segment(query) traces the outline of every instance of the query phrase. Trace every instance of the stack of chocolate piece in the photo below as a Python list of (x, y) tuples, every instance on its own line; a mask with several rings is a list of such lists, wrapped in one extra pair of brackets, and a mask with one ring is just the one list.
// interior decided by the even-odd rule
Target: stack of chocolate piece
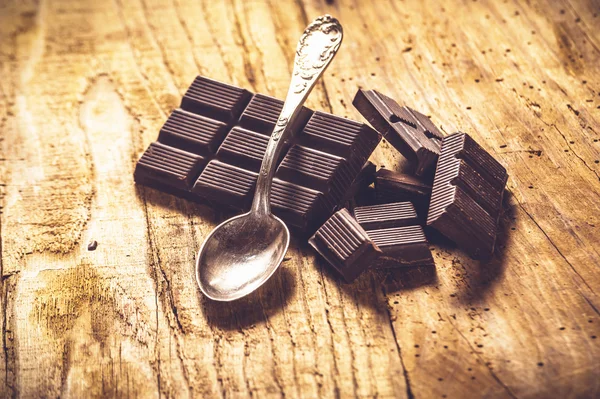
[(376, 205), (355, 207), (352, 213), (344, 209), (333, 215), (308, 241), (347, 281), (352, 281), (363, 271), (371, 267), (418, 266), (433, 265), (433, 260), (421, 225), (430, 225), (455, 242), (474, 258), (488, 259), (493, 253), (504, 188), (508, 177), (505, 169), (466, 133), (455, 133), (445, 137), (426, 116), (406, 106), (401, 106), (391, 98), (372, 90), (359, 90), (353, 102), (358, 111), (398, 150), (409, 160), (413, 168), (408, 175), (380, 168), (374, 175)]
[[(278, 163), (271, 195), (273, 211), (298, 233), (312, 234), (309, 244), (349, 282), (371, 267), (425, 266), (435, 264), (422, 226), (430, 225), (455, 242), (474, 258), (487, 259), (493, 252), (504, 187), (508, 177), (505, 169), (467, 134), (455, 133), (445, 137), (428, 117), (373, 90), (359, 90), (353, 104), (375, 129), (364, 124), (329, 114), (304, 108), (292, 129), (294, 133)], [(136, 165), (135, 182), (186, 198), (209, 203), (218, 208), (248, 210), (252, 199), (257, 175), (269, 138), (282, 107), (282, 101), (199, 76), (185, 94), (180, 107), (172, 113), (161, 130), (157, 142), (151, 144)], [(377, 168), (368, 160), (382, 136), (407, 158), (412, 168), (406, 174)], [(358, 207), (354, 198), (365, 197)], [(375, 195), (363, 196), (367, 191)]]
[(389, 204), (355, 207), (352, 215), (346, 208), (335, 213), (309, 240), (310, 245), (320, 254), (343, 276), (346, 281), (351, 282), (368, 267), (422, 266), (435, 264), (424, 233), (412, 203), (408, 202), (398, 202)]

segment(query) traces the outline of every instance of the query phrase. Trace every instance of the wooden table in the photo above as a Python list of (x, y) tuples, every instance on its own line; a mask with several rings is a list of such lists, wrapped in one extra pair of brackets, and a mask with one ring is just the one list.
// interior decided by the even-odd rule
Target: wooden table
[[(600, 393), (600, 250), (600, 4), (596, 1), (468, 1), (440, 4), (436, 1), (233, 1), (135, 0), (129, 1), (7, 0), (0, 5), (0, 75), (1, 315), (2, 336), (0, 397), (255, 397), (536, 398), (598, 397)], [(256, 295), (232, 304), (211, 303), (200, 296), (194, 279), (194, 257), (203, 238), (221, 217), (211, 209), (133, 184), (133, 166), (197, 74), (282, 98), (287, 89), (296, 40), (310, 19), (327, 12), (337, 16), (346, 28), (342, 49), (307, 103), (312, 108), (363, 120), (350, 103), (358, 87), (377, 89), (425, 113), (446, 132), (467, 131), (506, 167), (510, 175), (497, 252), (491, 263), (480, 264), (450, 246), (435, 246), (436, 275), (417, 270), (367, 273), (352, 285), (343, 284), (303, 241), (296, 240), (280, 272)], [(384, 141), (371, 158), (380, 166), (402, 168), (402, 157)], [(96, 240), (97, 250), (88, 250), (88, 243)]]

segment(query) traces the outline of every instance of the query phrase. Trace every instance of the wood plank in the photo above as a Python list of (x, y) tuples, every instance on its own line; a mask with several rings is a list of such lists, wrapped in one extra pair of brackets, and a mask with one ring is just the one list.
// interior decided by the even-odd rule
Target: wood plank
[[(596, 361), (599, 357), (599, 276), (600, 111), (600, 5), (595, 1), (537, 0), (526, 5), (517, 2), (465, 1), (442, 5), (435, 1), (225, 1), (150, 0), (87, 2), (69, 0), (11, 1), (0, 4), (0, 204), (2, 339), (0, 396), (217, 397), (595, 397), (600, 390)], [(307, 106), (362, 120), (350, 103), (358, 87), (377, 89), (425, 113), (448, 134), (459, 130), (469, 133), (507, 168), (510, 174), (498, 250), (490, 264), (479, 264), (448, 243), (434, 245), (436, 271), (368, 272), (352, 284), (343, 284), (302, 240), (294, 241), (281, 271), (255, 295), (228, 305), (208, 301), (199, 294), (194, 278), (194, 258), (202, 239), (223, 216), (213, 210), (132, 183), (134, 165), (197, 73), (281, 98), (287, 90), (297, 38), (310, 19), (327, 11), (342, 21), (346, 35), (340, 52), (309, 100)], [(400, 169), (406, 161), (384, 141), (371, 158), (379, 165)], [(92, 239), (99, 243), (95, 251), (86, 249)]]

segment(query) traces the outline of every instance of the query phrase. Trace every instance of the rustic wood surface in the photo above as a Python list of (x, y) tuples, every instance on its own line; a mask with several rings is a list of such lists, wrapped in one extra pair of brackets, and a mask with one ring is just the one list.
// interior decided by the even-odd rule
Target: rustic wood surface
[[(283, 1), (141, 0), (5, 0), (0, 2), (0, 100), (1, 310), (0, 397), (257, 397), (538, 398), (591, 398), (600, 396), (600, 249), (600, 4), (598, 0), (464, 1), (441, 4), (436, 1)], [(350, 103), (358, 87), (377, 89), (425, 113), (447, 133), (459, 130), (470, 133), (508, 169), (510, 175), (498, 248), (490, 264), (478, 264), (448, 244), (435, 245), (436, 269), (367, 273), (352, 285), (342, 284), (303, 242), (295, 241), (281, 270), (258, 294), (232, 304), (211, 303), (199, 295), (193, 276), (194, 256), (202, 240), (220, 218), (213, 210), (133, 184), (134, 164), (198, 73), (281, 98), (286, 92), (296, 40), (309, 20), (327, 11), (343, 22), (345, 37), (341, 50), (307, 104), (311, 107), (362, 120)], [(383, 142), (371, 159), (389, 168), (402, 168), (401, 156)], [(89, 252), (87, 243), (96, 240), (98, 249)]]

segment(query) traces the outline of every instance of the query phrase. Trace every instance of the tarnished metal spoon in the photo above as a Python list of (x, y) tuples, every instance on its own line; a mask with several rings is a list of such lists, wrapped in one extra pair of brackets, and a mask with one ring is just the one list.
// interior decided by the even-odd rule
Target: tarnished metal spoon
[(291, 129), (289, 129), (310, 92), (339, 49), (343, 35), (342, 25), (335, 19), (327, 14), (314, 20), (306, 29), (298, 42), (291, 81), (284, 105), (268, 144), (257, 181), (255, 195), (250, 212), (232, 218), (218, 225), (205, 240), (198, 254), (196, 266), (196, 277), (200, 290), (209, 298), (220, 301), (231, 301), (247, 295), (259, 287), (270, 278), (280, 265), (288, 248), (290, 237), (288, 229), (282, 221), (271, 213), (270, 194), (273, 176), (277, 160), (286, 140), (290, 139)]

